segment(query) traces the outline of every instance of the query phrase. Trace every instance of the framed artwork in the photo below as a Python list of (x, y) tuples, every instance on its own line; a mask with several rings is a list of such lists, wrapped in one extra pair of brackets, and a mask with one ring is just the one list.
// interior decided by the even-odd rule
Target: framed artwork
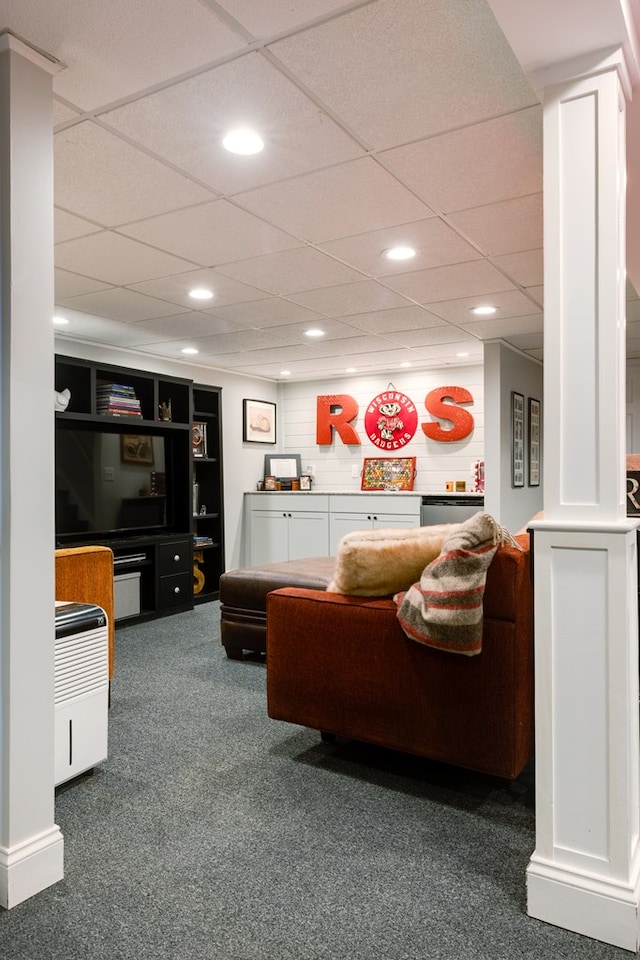
[(311, 490), (311, 475), (301, 475), (299, 479), (300, 479), (300, 490)]
[(194, 458), (207, 458), (207, 425), (203, 422), (194, 422), (192, 425), (192, 453)]
[(539, 400), (529, 398), (528, 405), (528, 482), (529, 486), (539, 486), (540, 482), (541, 456), (541, 405)]
[(512, 487), (523, 487), (525, 483), (524, 461), (525, 453), (525, 431), (524, 408), (524, 396), (518, 392), (512, 391), (511, 396), (511, 453)]
[(154, 461), (152, 436), (122, 434), (120, 438), (121, 462), (126, 463), (144, 464), (153, 465)]
[(361, 486), (361, 490), (413, 490), (415, 475), (415, 457), (407, 457), (403, 458), (364, 458)]
[(272, 476), (277, 480), (290, 480), (299, 478), (302, 471), (300, 454), (265, 454), (264, 475), (266, 477)]
[(243, 399), (243, 440), (247, 442), (265, 443), (274, 444), (276, 440), (276, 403), (252, 399)]

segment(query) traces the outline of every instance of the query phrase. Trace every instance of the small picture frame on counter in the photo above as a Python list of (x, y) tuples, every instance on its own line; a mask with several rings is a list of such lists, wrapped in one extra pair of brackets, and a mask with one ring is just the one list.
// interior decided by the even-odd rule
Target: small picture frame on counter
[(301, 475), (299, 478), (299, 488), (301, 491), (306, 490), (308, 491), (311, 490), (311, 475)]
[(264, 476), (264, 491), (276, 491), (277, 489), (276, 476)]

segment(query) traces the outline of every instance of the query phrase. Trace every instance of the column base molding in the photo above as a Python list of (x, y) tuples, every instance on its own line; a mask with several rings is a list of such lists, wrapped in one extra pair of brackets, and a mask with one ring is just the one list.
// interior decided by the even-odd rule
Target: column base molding
[(628, 883), (581, 872), (575, 872), (556, 865), (538, 856), (534, 852), (527, 870), (527, 912), (531, 917), (633, 952), (638, 952), (639, 940), (640, 874), (636, 868), (634, 878)]
[(7, 909), (11, 908), (62, 879), (64, 875), (63, 851), (64, 847), (63, 836), (58, 825), (53, 825), (50, 829), (11, 848), (0, 847), (0, 907)]

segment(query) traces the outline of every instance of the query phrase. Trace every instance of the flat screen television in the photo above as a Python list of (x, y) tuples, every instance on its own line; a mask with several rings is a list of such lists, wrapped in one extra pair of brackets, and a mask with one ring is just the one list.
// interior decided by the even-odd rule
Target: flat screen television
[(55, 497), (56, 507), (56, 539), (58, 543), (162, 532), (171, 528), (170, 465), (171, 453), (169, 439), (160, 433), (137, 434), (114, 432), (91, 427), (57, 429), (56, 434)]

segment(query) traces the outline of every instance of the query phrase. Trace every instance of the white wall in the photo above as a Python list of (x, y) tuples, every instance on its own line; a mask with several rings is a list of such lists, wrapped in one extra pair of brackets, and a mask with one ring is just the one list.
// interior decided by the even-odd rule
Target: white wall
[[(511, 392), (516, 391), (525, 397), (525, 425), (529, 398), (539, 399), (542, 403), (542, 415), (544, 419), (543, 386), (543, 365), (501, 342), (491, 342), (484, 345), (484, 370), (486, 417), (491, 426), (485, 439), (485, 510), (510, 530), (515, 533), (536, 513), (543, 508), (542, 474), (540, 487), (529, 487), (526, 467), (527, 435), (525, 430), (525, 486), (517, 488), (512, 487), (511, 462)], [(541, 445), (541, 468), (544, 454), (544, 436)]]
[[(393, 373), (393, 387), (410, 398), (418, 409), (418, 428), (413, 439), (398, 451), (393, 453), (380, 450), (366, 437), (364, 419), (368, 403), (388, 388), (389, 380), (386, 376), (350, 377), (339, 380), (286, 383), (281, 386), (280, 408), (282, 424), (279, 434), (278, 452), (301, 453), (303, 469), (310, 465), (315, 467), (314, 489), (323, 491), (360, 489), (363, 458), (387, 456), (415, 456), (417, 472), (414, 489), (422, 493), (444, 493), (446, 480), (465, 480), (469, 490), (472, 478), (471, 469), (474, 459), (484, 457), (485, 430), (483, 369), (481, 364), (409, 373)], [(434, 421), (424, 406), (425, 396), (438, 386), (462, 386), (469, 390), (474, 402), (464, 406), (474, 417), (474, 428), (469, 436), (460, 441), (448, 443), (436, 442), (426, 437), (421, 428), (421, 423)], [(361, 441), (360, 445), (345, 445), (334, 430), (331, 445), (317, 445), (316, 440), (316, 411), (318, 395), (345, 394), (355, 397), (359, 408), (357, 417), (352, 423)], [(352, 466), (358, 469), (358, 477), (352, 477)]]

